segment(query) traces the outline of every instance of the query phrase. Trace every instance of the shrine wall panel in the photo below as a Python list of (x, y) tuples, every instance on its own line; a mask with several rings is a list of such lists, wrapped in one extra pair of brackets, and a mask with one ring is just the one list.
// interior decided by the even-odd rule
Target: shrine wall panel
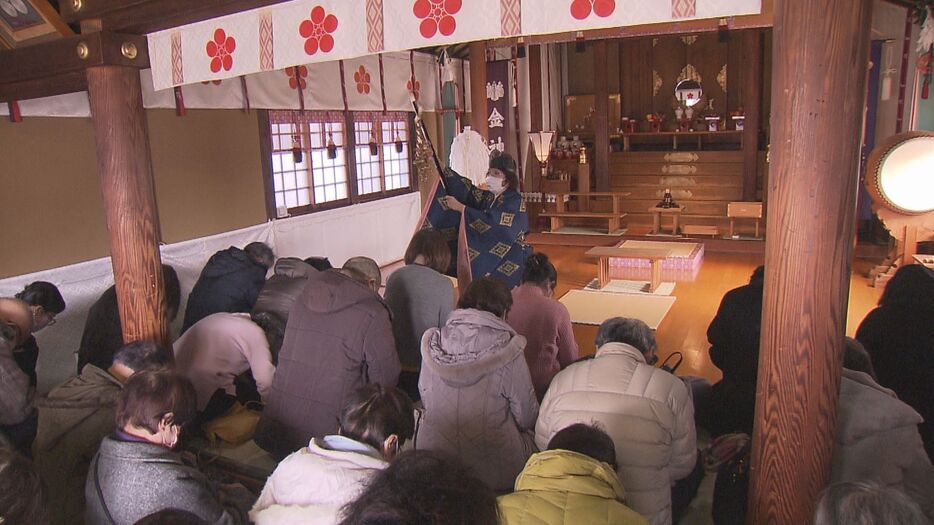
[(245, 113), (237, 110), (192, 110), (183, 118), (176, 117), (173, 110), (148, 110), (148, 114), (154, 173), (163, 241), (171, 243), (232, 230), (264, 222), (266, 217), (257, 118), (256, 112)]
[[(721, 41), (718, 32), (641, 37), (609, 40), (608, 53), (609, 93), (620, 94), (621, 115), (644, 120), (647, 113), (664, 113), (670, 127), (674, 116), (674, 90), (680, 78), (692, 77), (701, 81), (705, 94), (702, 108), (706, 108), (712, 97), (714, 110), (722, 115), (740, 108), (744, 101), (741, 73), (746, 63), (740, 48), (740, 31), (731, 31), (725, 41)], [(592, 95), (594, 91), (594, 65), (592, 45), (587, 44), (583, 52), (577, 52), (573, 44), (565, 47), (568, 69), (568, 95)], [(764, 34), (762, 117), (763, 129), (767, 129), (770, 100), (771, 58), (771, 29), (753, 30)], [(611, 122), (611, 130), (616, 124)]]
[(0, 255), (0, 277), (12, 276), (99, 257), (108, 253), (109, 240), (105, 224), (91, 119), (77, 118), (25, 118), (21, 123), (11, 123), (5, 119), (0, 120), (0, 197), (0, 223), (3, 227)]
[[(18, 124), (0, 120), (0, 185), (0, 224), (4, 224), (3, 247), (0, 251), (0, 278), (62, 266), (108, 255), (109, 241), (104, 219), (93, 130), (89, 119), (29, 117)], [(265, 221), (258, 141), (258, 126), (255, 113), (246, 114), (235, 110), (189, 110), (187, 117), (176, 117), (173, 110), (147, 110), (155, 183), (163, 241), (174, 242), (227, 231)]]

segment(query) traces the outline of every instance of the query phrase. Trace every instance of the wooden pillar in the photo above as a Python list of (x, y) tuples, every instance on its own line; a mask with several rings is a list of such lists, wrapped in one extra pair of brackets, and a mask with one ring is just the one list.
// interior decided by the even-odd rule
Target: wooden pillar
[(813, 0), (806, 2), (775, 2), (772, 137), (763, 310), (747, 524), (811, 524), (818, 495), (829, 481), (854, 239), (860, 132), (865, 97), (871, 5), (870, 0)]
[[(540, 45), (530, 45), (527, 51), (529, 72), (528, 77), (529, 84), (530, 132), (543, 131), (543, 83), (542, 50)], [(539, 163), (534, 154), (534, 150), (530, 146), (530, 168), (529, 172), (531, 176), (530, 187), (533, 191), (540, 189), (542, 174)], [(520, 140), (529, 140), (525, 137), (520, 137)]]
[(469, 43), (470, 78), (471, 96), (471, 124), (473, 129), (481, 135), (484, 139), (488, 139), (488, 124), (487, 120), (488, 114), (486, 91), (486, 44), (482, 40)]
[(530, 127), (531, 131), (538, 131), (543, 130), (543, 77), (542, 54), (541, 45), (530, 45), (527, 53), (529, 64), (529, 85), (530, 95), (529, 99), (530, 109)]
[(150, 149), (140, 86), (139, 69), (120, 66), (98, 66), (88, 68), (86, 73), (107, 227), (109, 232), (112, 262), (124, 340), (128, 342), (146, 339), (168, 345), (168, 321), (166, 316), (164, 287), (158, 243), (158, 214), (156, 208)]
[(741, 73), (744, 99), (742, 103), (745, 110), (745, 118), (743, 136), (743, 201), (756, 201), (756, 195), (758, 175), (758, 140), (762, 111), (762, 79), (763, 75), (762, 52), (762, 36), (760, 30), (747, 30), (742, 32), (740, 37), (743, 68)]
[(593, 43), (594, 57), (594, 92), (595, 96), (593, 124), (595, 137), (594, 142), (594, 163), (596, 186), (598, 192), (604, 192), (609, 191), (609, 129), (609, 89), (607, 59), (607, 40), (598, 40)]

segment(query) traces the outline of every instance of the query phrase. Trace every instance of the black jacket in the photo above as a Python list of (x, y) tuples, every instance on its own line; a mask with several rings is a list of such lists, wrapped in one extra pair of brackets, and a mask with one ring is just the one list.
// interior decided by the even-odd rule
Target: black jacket
[(711, 346), (709, 351), (711, 360), (723, 373), (723, 380), (715, 385), (711, 394), (709, 430), (715, 435), (737, 431), (751, 433), (754, 415), (762, 309), (763, 281), (755, 281), (727, 292), (722, 299), (718, 312), (708, 328), (707, 336)]
[(20, 369), (30, 377), (30, 386), (36, 386), (37, 382), (37, 375), (36, 370), (39, 351), (35, 337), (31, 335), (27, 340), (14, 351), (13, 356)]
[(928, 455), (934, 461), (934, 285), (906, 301), (880, 306), (871, 311), (862, 321), (856, 333), (856, 338), (869, 352), (880, 385), (894, 390), (899, 399), (918, 411), (924, 421), (919, 427)]
[(79, 374), (86, 364), (90, 363), (105, 371), (112, 365), (113, 356), (123, 345), (122, 327), (119, 314), (116, 290), (115, 286), (110, 286), (89, 309), (78, 353), (78, 360), (77, 373)]
[(182, 329), (182, 333), (202, 318), (215, 313), (224, 312), (234, 313), (251, 311), (264, 284), (267, 270), (265, 266), (254, 262), (241, 248), (231, 247), (214, 254), (206, 264), (189, 296)]

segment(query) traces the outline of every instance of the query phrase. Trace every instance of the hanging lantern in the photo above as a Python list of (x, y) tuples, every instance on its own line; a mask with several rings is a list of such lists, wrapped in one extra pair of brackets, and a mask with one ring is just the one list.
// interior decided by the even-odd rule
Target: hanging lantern
[(404, 144), (398, 131), (395, 127), (395, 122), (391, 123), (393, 133), (393, 137), (395, 148), (396, 154), (401, 154), (404, 148)]
[(292, 146), (292, 151), (293, 161), (295, 164), (299, 164), (303, 162), (303, 152), (301, 146), (301, 136), (297, 133), (293, 135)]
[(379, 152), (378, 144), (376, 140), (375, 131), (371, 128), (369, 144), (369, 152), (371, 156), (378, 156)]
[(327, 136), (327, 147), (326, 145), (328, 159), (333, 160), (337, 158), (337, 147), (333, 140), (331, 131), (328, 131)]

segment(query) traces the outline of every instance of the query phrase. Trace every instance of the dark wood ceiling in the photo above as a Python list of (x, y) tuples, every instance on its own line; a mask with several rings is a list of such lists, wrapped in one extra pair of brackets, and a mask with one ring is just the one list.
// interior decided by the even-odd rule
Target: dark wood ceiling
[(57, 1), (41, 0), (11, 0), (0, 5), (0, 50), (18, 48), (58, 39), (64, 36), (71, 36), (75, 32), (62, 19), (58, 11), (58, 5)]
[(460, 44), (456, 44), (445, 46), (438, 46), (422, 48), (418, 49), (417, 51), (428, 53), (438, 56), (440, 56), (445, 50), (450, 58), (469, 59), (469, 43), (462, 43)]
[(101, 30), (140, 35), (257, 8), (281, 3), (288, 0), (67, 0), (62, 2), (61, 13), (64, 20), (76, 23), (92, 20), (99, 20)]

